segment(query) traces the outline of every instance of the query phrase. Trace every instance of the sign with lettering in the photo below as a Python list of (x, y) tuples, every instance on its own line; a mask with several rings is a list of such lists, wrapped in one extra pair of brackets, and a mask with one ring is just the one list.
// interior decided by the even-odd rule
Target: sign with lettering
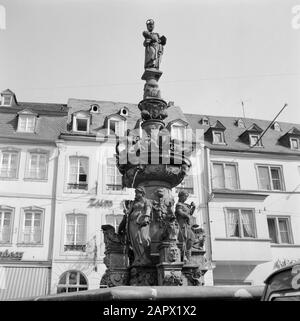
[(15, 252), (11, 251), (10, 253), (7, 249), (4, 251), (0, 251), (0, 260), (11, 260), (18, 261), (22, 259), (24, 252)]
[(97, 208), (102, 207), (109, 208), (113, 206), (113, 201), (111, 200), (107, 200), (92, 198), (90, 198), (89, 201), (89, 207), (95, 207)]

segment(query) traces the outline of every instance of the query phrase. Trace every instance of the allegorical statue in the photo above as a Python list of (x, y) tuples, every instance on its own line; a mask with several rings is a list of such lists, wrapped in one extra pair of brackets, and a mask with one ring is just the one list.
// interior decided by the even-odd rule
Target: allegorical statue
[(191, 226), (192, 216), (195, 210), (195, 206), (193, 202), (190, 204), (186, 203), (189, 193), (183, 190), (178, 193), (179, 200), (176, 206), (175, 213), (179, 226), (180, 230), (179, 235), (179, 240), (182, 241), (183, 261), (189, 261), (191, 254), (192, 246), (195, 240), (195, 236)]
[(150, 255), (150, 245), (151, 241), (149, 231), (150, 226), (151, 210), (151, 205), (150, 201), (145, 198), (145, 191), (143, 187), (138, 187), (135, 191), (135, 199), (128, 204), (128, 207), (125, 211), (125, 219), (120, 223), (119, 233), (124, 229), (124, 225), (126, 225), (127, 235), (130, 247), (133, 252), (133, 259), (132, 266), (141, 266), (151, 264)]
[(159, 69), (160, 64), (163, 53), (163, 47), (166, 43), (166, 38), (167, 37), (163, 36), (160, 37), (158, 33), (153, 32), (154, 28), (154, 20), (150, 19), (146, 21), (147, 31), (142, 32), (145, 39), (143, 44), (145, 47), (145, 63), (144, 65), (145, 69), (152, 68)]

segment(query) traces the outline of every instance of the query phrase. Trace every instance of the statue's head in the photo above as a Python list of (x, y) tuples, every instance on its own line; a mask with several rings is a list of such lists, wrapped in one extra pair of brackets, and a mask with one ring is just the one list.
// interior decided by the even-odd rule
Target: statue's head
[(189, 195), (190, 194), (186, 191), (184, 190), (180, 190), (182, 191), (179, 191), (178, 195), (179, 201), (184, 202), (186, 201)]
[(154, 29), (154, 20), (150, 19), (149, 18), (146, 22), (146, 25), (149, 32), (152, 32)]
[(139, 187), (135, 189), (135, 197), (138, 201), (139, 200), (144, 197), (146, 193), (145, 194), (145, 189), (143, 187)]

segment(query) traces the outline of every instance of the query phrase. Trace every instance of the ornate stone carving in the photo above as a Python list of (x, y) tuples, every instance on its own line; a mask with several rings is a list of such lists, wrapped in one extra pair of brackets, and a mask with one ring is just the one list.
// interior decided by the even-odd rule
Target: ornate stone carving
[(115, 233), (115, 229), (113, 226), (109, 225), (102, 225), (102, 228), (104, 236), (104, 240), (106, 252), (116, 251), (119, 252), (123, 250), (124, 244), (121, 239), (119, 235)]
[(166, 262), (176, 262), (180, 261), (180, 251), (176, 245), (171, 245), (168, 249), (167, 255), (167, 259), (168, 261)]
[(157, 98), (161, 98), (161, 94), (158, 83), (156, 79), (150, 78), (152, 79), (147, 80), (146, 84), (144, 86), (144, 94), (143, 98), (145, 99), (151, 97)]
[(130, 273), (130, 285), (139, 286), (150, 286), (157, 285), (157, 274), (156, 270), (152, 268), (140, 267), (132, 267)]
[(167, 197), (166, 192), (164, 188), (159, 188), (155, 193), (158, 198), (158, 201), (154, 200), (152, 203), (152, 208), (154, 216), (154, 220), (155, 219), (161, 222), (166, 222), (175, 217), (173, 210), (174, 203), (174, 199)]
[(128, 285), (128, 272), (126, 271), (113, 271), (107, 270), (102, 277), (100, 283), (100, 287), (106, 286), (110, 287), (119, 286)]
[(192, 243), (192, 248), (198, 250), (203, 250), (204, 245), (206, 236), (204, 230), (198, 225), (193, 225), (192, 228), (192, 230), (194, 233), (195, 238), (193, 244)]
[(181, 276), (172, 271), (170, 271), (170, 274), (166, 275), (163, 280), (163, 285), (168, 286), (181, 286), (183, 284), (183, 280)]
[(158, 33), (153, 32), (154, 28), (154, 20), (150, 19), (146, 21), (147, 31), (142, 32), (145, 39), (143, 44), (145, 48), (145, 61), (144, 65), (145, 69), (148, 68), (152, 68), (159, 69), (159, 67), (163, 53), (163, 47), (166, 43), (166, 38), (163, 36), (160, 37)]
[(184, 271), (183, 274), (186, 278), (188, 282), (187, 282), (188, 284), (186, 285), (195, 286), (200, 286), (204, 285), (203, 277), (204, 273), (199, 269), (189, 269), (191, 270)]

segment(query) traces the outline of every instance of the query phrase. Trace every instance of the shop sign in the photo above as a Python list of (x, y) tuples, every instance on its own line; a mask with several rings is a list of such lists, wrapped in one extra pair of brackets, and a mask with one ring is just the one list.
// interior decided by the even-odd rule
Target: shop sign
[(89, 207), (94, 207), (98, 208), (100, 207), (109, 208), (113, 206), (113, 201), (111, 200), (107, 200), (92, 198), (90, 198), (89, 201)]
[(10, 252), (7, 250), (3, 251), (0, 251), (0, 260), (11, 260), (18, 261), (22, 259), (24, 252), (14, 252), (12, 251)]

